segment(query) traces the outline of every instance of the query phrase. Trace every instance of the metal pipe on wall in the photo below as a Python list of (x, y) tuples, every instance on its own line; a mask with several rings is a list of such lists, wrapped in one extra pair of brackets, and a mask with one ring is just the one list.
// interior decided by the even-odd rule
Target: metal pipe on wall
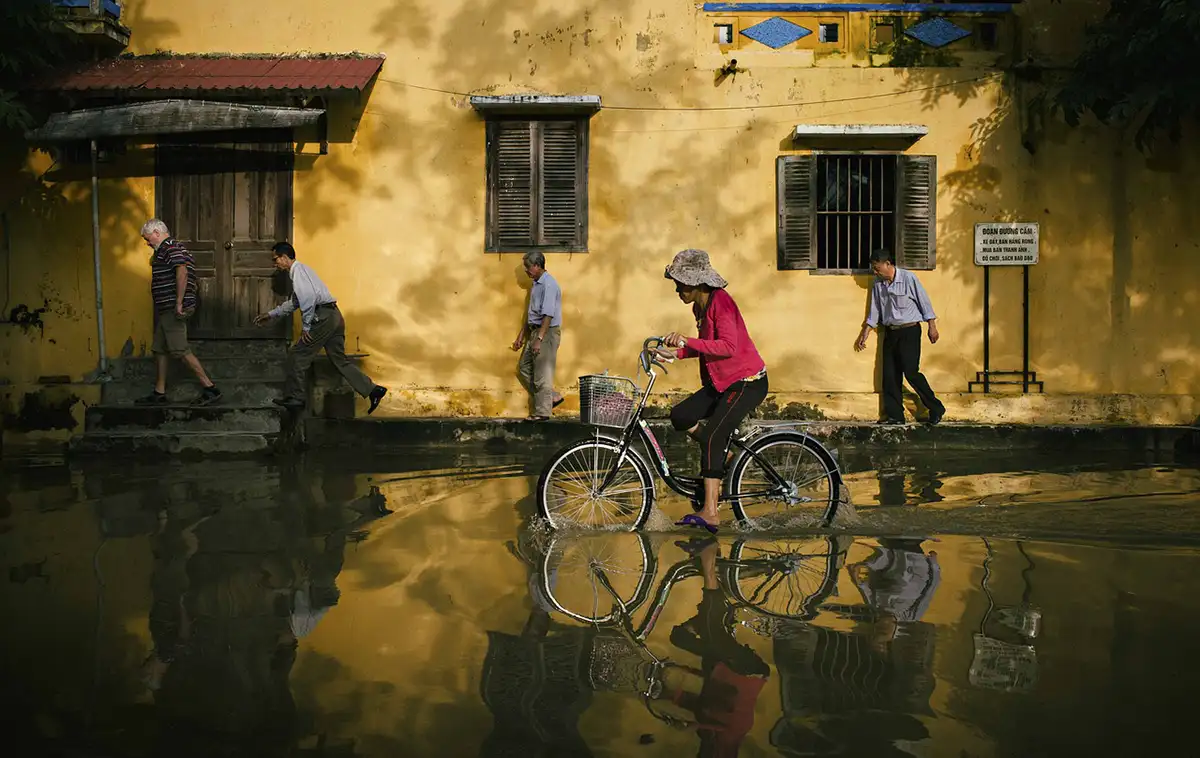
[(99, 364), (99, 372), (101, 376), (107, 374), (107, 365), (101, 267), (101, 254), (98, 193), (99, 188), (98, 179), (98, 151), (96, 139), (92, 139), (90, 143), (92, 178), (92, 212), (93, 256), (96, 299), (98, 334)]

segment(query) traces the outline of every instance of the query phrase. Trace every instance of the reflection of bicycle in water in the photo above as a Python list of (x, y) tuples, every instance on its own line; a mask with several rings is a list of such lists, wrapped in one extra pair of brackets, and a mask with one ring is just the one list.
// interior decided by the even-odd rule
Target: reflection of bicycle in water
[[(642, 415), (657, 378), (657, 367), (663, 367), (659, 336), (645, 340), (638, 364), (649, 380), (641, 396), (633, 379), (595, 375), (580, 377), (581, 420), (598, 428), (592, 438), (573, 443), (556, 452), (544, 469), (536, 489), (537, 512), (556, 529), (568, 525), (636, 530), (644, 525), (656, 500), (656, 487), (652, 471), (656, 471), (672, 491), (690, 499), (695, 509), (703, 496), (702, 479), (673, 474), (663, 450)], [(792, 428), (754, 428), (748, 433), (735, 432), (730, 443), (734, 448), (719, 502), (729, 503), (736, 518), (744, 523), (768, 516), (773, 509), (784, 509), (788, 516), (810, 516), (813, 523), (827, 527), (835, 517), (842, 493), (842, 478), (833, 455), (816, 439)]]
[[(769, 637), (778, 621), (807, 621), (815, 617), (822, 602), (833, 592), (849, 538), (772, 539), (740, 538), (730, 547), (728, 559), (719, 557), (715, 538), (676, 544), (694, 556), (670, 566), (657, 586), (658, 560), (649, 537), (643, 534), (582, 534), (553, 538), (543, 553), (537, 576), (538, 593), (551, 608), (576, 621), (600, 627), (592, 645), (589, 672), (593, 688), (638, 693), (651, 714), (670, 725), (693, 728), (715, 740), (729, 737), (749, 701), (749, 713), (770, 669), (751, 650), (732, 639), (735, 623)], [(646, 644), (675, 586), (693, 577), (704, 581), (704, 596), (695, 618), (671, 630), (671, 643), (701, 657), (702, 668), (685, 666), (654, 654)], [(713, 715), (713, 690), (746, 694), (735, 696), (729, 713)], [(696, 720), (669, 715), (659, 707), (664, 699), (695, 711)], [(705, 680), (700, 693), (685, 693), (679, 679), (691, 676)], [(726, 720), (723, 730), (704, 722)], [(640, 622), (634, 614), (645, 608)], [(739, 698), (744, 706), (737, 717)]]

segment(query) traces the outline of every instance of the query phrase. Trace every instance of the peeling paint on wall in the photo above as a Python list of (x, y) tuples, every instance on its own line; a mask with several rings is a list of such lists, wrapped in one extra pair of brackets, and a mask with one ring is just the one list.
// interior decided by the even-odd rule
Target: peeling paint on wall
[(28, 305), (22, 303), (12, 308), (9, 314), (9, 322), (19, 327), (28, 334), (34, 327), (43, 335), (45, 324), (41, 316), (48, 311), (49, 304), (44, 302), (43, 307), (31, 310)]

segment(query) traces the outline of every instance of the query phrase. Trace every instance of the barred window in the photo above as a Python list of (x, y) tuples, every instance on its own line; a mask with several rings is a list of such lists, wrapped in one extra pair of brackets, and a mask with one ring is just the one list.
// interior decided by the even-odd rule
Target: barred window
[(777, 232), (778, 268), (782, 270), (808, 269), (835, 272), (859, 272), (869, 269), (869, 257), (873, 249), (884, 248), (896, 253), (898, 265), (917, 270), (934, 268), (936, 248), (936, 157), (887, 154), (831, 153), (780, 157), (777, 161)]

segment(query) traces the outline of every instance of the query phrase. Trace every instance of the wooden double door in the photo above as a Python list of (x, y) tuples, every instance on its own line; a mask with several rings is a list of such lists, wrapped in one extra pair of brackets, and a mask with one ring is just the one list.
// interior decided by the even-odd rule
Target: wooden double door
[(256, 315), (268, 311), (291, 295), (290, 278), (274, 268), (271, 249), (277, 241), (290, 240), (293, 208), (292, 197), (294, 158), (291, 141), (260, 143), (163, 144), (157, 148), (156, 215), (167, 224), (172, 235), (194, 255), (199, 287), (199, 304), (188, 335), (201, 339), (289, 338), (291, 331), (291, 319), (279, 319), (262, 328), (252, 324)]

